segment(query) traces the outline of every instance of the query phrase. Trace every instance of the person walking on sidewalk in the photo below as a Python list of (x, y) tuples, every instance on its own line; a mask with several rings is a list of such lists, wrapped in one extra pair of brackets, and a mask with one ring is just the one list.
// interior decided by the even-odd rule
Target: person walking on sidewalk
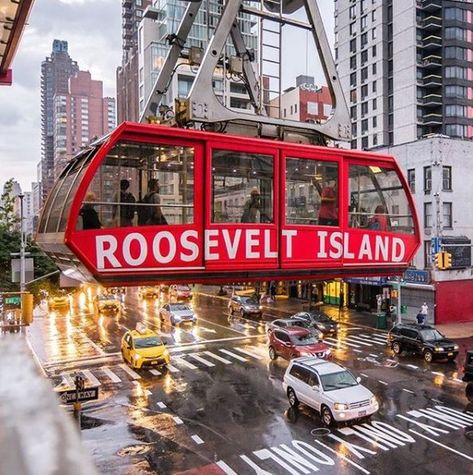
[(417, 318), (417, 322), (421, 325), (425, 325), (427, 322), (428, 310), (428, 306), (425, 301), (422, 305), (420, 310), (416, 318)]

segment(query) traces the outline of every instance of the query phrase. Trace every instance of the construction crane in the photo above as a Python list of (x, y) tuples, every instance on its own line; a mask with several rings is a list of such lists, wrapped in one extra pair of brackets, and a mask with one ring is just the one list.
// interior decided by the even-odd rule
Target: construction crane
[[(170, 47), (166, 58), (140, 116), (140, 122), (168, 123), (180, 126), (216, 131), (226, 131), (240, 135), (324, 144), (329, 140), (346, 141), (350, 139), (351, 124), (348, 110), (324, 28), (321, 15), (316, 0), (220, 0), (222, 10), (217, 24), (205, 49), (187, 45), (187, 39), (199, 13), (209, 7), (209, 1), (193, 0), (188, 3), (176, 32), (168, 35), (166, 39)], [(300, 122), (284, 118), (280, 110), (270, 113), (270, 96), (280, 98), (283, 92), (281, 76), (283, 71), (282, 56), (282, 34), (284, 26), (291, 26), (311, 33), (313, 37), (332, 100), (332, 111), (327, 120), (318, 122)], [(241, 80), (246, 87), (252, 108), (249, 112), (227, 108), (217, 97), (213, 87), (214, 70), (220, 67)], [(192, 87), (185, 99), (176, 99), (174, 104), (164, 104), (163, 100), (182, 57), (191, 66), (198, 68)], [(258, 57), (253, 50), (246, 47), (238, 18), (243, 13), (258, 19), (260, 35)], [(156, 21), (163, 20), (163, 11), (149, 6), (143, 16)], [(229, 38), (233, 44), (236, 54), (228, 58), (223, 53)], [(292, 14), (304, 8), (308, 21), (300, 20)], [(265, 66), (271, 66), (272, 71), (277, 70), (277, 74), (265, 72)], [(209, 10), (206, 14), (209, 19)]]

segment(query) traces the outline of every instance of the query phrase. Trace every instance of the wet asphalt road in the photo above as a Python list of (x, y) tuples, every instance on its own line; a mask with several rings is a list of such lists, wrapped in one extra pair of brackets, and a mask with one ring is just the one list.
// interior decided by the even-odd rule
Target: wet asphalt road
[[(333, 474), (473, 474), (473, 442), (470, 438), (470, 425), (473, 431), (473, 407), (466, 401), (460, 369), (454, 364), (435, 362), (429, 365), (415, 356), (403, 355), (397, 359), (385, 345), (386, 333), (367, 328), (342, 325), (337, 337), (325, 340), (332, 347), (334, 360), (350, 368), (378, 398), (381, 410), (366, 424), (325, 429), (316, 412), (304, 406), (296, 413), (290, 409), (281, 383), (287, 363), (280, 358), (274, 363), (269, 360), (264, 326), (254, 322), (229, 317), (225, 300), (196, 295), (192, 303), (198, 316), (198, 324), (175, 329), (160, 323), (158, 316), (159, 302), (139, 300), (130, 288), (119, 316), (96, 315), (92, 307), (75, 299), (71, 308), (37, 319), (29, 331), (30, 342), (53, 384), (59, 388), (66, 388), (77, 371), (81, 371), (91, 385), (100, 384), (100, 400), (84, 404), (82, 438), (102, 473), (119, 474), (157, 473), (162, 474)], [(134, 328), (138, 320), (161, 332), (173, 357), (169, 369), (131, 370), (123, 364), (119, 351), (121, 338), (126, 329)], [(264, 315), (265, 320), (282, 315), (282, 311)]]

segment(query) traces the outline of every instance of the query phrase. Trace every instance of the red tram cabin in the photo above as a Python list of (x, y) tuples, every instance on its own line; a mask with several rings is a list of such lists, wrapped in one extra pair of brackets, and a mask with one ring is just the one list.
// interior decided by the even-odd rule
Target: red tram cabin
[(106, 285), (135, 285), (166, 281), (221, 282), (278, 278), (282, 279), (340, 277), (359, 275), (390, 275), (404, 272), (420, 244), (419, 226), (413, 202), (406, 181), (393, 157), (364, 152), (241, 137), (161, 126), (123, 123), (114, 132), (93, 144), (69, 162), (49, 196), (41, 217), (37, 238), (40, 245), (68, 276), (82, 280), (94, 279)]

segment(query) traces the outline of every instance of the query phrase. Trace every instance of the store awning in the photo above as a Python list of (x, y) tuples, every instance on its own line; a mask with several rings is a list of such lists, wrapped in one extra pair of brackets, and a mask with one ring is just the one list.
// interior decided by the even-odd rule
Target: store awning
[(0, 85), (11, 85), (12, 81), (12, 71), (11, 67), (13, 59), (19, 44), (20, 39), (33, 4), (34, 0), (0, 0)]

